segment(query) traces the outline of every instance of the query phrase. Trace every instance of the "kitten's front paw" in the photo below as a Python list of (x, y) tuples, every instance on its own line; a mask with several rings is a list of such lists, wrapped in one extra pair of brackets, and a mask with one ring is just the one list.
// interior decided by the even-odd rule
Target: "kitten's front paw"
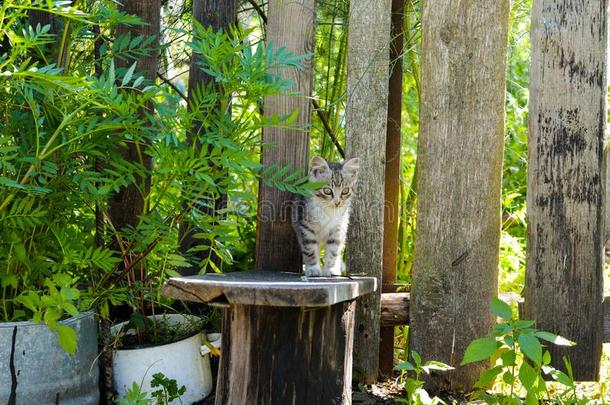
[(318, 277), (322, 275), (322, 271), (319, 265), (312, 266), (306, 265), (305, 274), (308, 277)]
[(337, 276), (341, 276), (344, 269), (344, 265), (343, 262), (338, 262), (338, 263), (332, 266), (333, 267), (323, 268), (322, 271), (322, 275), (326, 277)]
[(332, 277), (332, 273), (330, 269), (326, 268), (322, 268), (321, 272), (321, 276), (324, 277)]

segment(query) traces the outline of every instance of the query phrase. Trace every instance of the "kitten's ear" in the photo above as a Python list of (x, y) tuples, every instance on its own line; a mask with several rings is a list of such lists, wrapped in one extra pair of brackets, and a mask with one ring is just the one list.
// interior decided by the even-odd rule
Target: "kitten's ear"
[(310, 176), (315, 179), (321, 178), (326, 173), (330, 172), (330, 169), (326, 161), (322, 157), (316, 156), (311, 160), (311, 165)]
[(355, 179), (357, 178), (359, 170), (359, 158), (352, 158), (344, 163), (342, 169), (343, 175), (350, 178)]

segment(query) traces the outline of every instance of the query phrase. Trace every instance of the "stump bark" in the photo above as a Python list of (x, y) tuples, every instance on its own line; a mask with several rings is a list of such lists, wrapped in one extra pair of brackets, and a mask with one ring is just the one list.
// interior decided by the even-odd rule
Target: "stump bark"
[(206, 302), (224, 307), (222, 349), (215, 404), (310, 405), (351, 404), (352, 368), (352, 354), (354, 330), (355, 299), (374, 291), (377, 286), (375, 277), (305, 279), (298, 274), (267, 272), (240, 272), (221, 275), (211, 275), (171, 278), (163, 288), (164, 295), (183, 300)]
[(351, 381), (353, 328), (355, 300), (321, 308), (270, 307), (246, 305), (235, 305), (225, 310), (223, 321), (223, 336), (229, 336), (223, 342), (224, 347), (221, 358), (216, 396), (216, 405), (270, 404), (277, 405), (295, 404), (317, 404), (322, 405), (351, 404)]

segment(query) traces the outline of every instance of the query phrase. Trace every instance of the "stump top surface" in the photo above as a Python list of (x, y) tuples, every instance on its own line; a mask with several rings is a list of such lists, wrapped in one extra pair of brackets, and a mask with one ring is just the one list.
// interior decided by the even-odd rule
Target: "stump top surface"
[(352, 300), (377, 290), (377, 280), (373, 277), (334, 277), (330, 278), (322, 277), (308, 278), (301, 274), (291, 273), (263, 272), (235, 272), (223, 274), (209, 274), (203, 275), (171, 278), (163, 287), (163, 295), (177, 299), (198, 302), (225, 302), (235, 305), (250, 305), (304, 307), (312, 307), (329, 306), (345, 301)]

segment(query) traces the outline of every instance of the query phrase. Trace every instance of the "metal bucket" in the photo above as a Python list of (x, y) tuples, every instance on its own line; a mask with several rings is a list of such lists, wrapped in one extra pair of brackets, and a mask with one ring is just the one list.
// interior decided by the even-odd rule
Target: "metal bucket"
[(73, 405), (99, 404), (98, 378), (99, 374), (96, 358), (98, 354), (96, 320), (92, 312), (87, 312), (60, 322), (75, 329), (78, 339), (78, 348), (76, 354), (71, 356), (62, 349), (55, 334), (51, 332), (45, 324), (30, 322), (0, 323), (0, 403), (12, 405), (43, 405), (50, 404)]
[[(134, 382), (140, 386), (142, 390), (149, 393), (158, 390), (151, 387), (152, 377), (155, 373), (161, 373), (168, 378), (176, 380), (178, 387), (185, 386), (187, 392), (180, 398), (169, 403), (172, 405), (187, 404), (195, 403), (207, 397), (213, 389), (213, 385), (210, 362), (209, 348), (202, 344), (200, 333), (195, 333), (190, 337), (171, 343), (143, 348), (116, 350), (113, 357), (114, 386), (121, 399)], [(174, 314), (156, 315), (172, 325), (188, 322), (189, 315)], [(213, 346), (219, 348), (221, 343), (221, 334), (208, 334), (207, 338)], [(113, 326), (112, 333), (116, 333), (128, 323), (126, 322)]]

